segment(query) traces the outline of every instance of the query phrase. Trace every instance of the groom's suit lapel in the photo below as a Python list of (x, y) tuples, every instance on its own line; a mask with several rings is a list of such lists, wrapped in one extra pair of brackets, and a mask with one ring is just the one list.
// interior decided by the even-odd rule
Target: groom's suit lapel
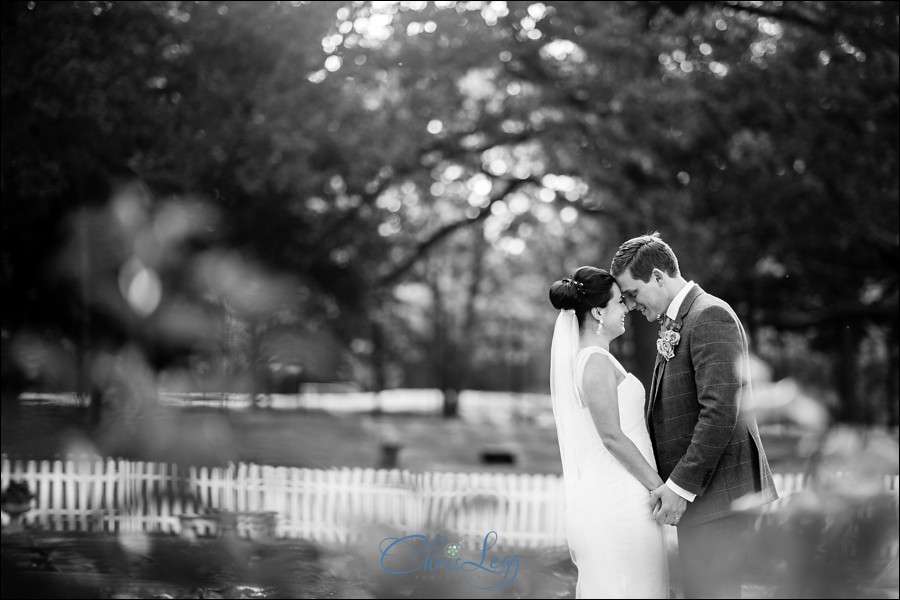
[(657, 353), (651, 383), (650, 393), (647, 400), (645, 414), (645, 420), (649, 431), (650, 418), (655, 402), (658, 390), (662, 367), (666, 362), (658, 352)]
[[(658, 397), (662, 379), (668, 362), (657, 352), (651, 387), (651, 391), (648, 398), (645, 419), (649, 429), (650, 419)], [(675, 324), (681, 324), (695, 301), (701, 294), (705, 293), (699, 286), (695, 284), (685, 297), (680, 307), (675, 320)], [(670, 360), (675, 360), (678, 356), (678, 346), (675, 350), (676, 356)], [(684, 336), (684, 329), (681, 330), (682, 336)]]

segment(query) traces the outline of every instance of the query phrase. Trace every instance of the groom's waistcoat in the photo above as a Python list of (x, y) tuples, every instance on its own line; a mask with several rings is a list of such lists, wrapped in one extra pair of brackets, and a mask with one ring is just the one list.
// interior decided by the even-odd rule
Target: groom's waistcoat
[(679, 526), (688, 526), (730, 515), (732, 501), (748, 494), (761, 492), (760, 503), (778, 498), (752, 410), (752, 389), (750, 380), (748, 344), (742, 325), (729, 305), (695, 285), (684, 299), (675, 322), (679, 325), (681, 338), (668, 362), (658, 353), (645, 414), (660, 475), (698, 496), (688, 505)]

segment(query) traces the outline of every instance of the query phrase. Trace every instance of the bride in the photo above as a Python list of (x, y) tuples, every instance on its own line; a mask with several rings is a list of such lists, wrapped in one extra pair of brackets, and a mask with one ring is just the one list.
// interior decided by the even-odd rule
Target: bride
[(667, 556), (663, 528), (653, 518), (649, 492), (664, 483), (657, 472), (651, 442), (644, 422), (644, 388), (637, 378), (625, 370), (609, 351), (609, 343), (623, 333), (627, 310), (615, 280), (607, 271), (585, 265), (550, 287), (550, 303), (559, 310), (551, 347), (551, 393), (565, 480), (567, 537), (571, 556), (578, 569), (576, 598), (667, 598), (669, 593)]

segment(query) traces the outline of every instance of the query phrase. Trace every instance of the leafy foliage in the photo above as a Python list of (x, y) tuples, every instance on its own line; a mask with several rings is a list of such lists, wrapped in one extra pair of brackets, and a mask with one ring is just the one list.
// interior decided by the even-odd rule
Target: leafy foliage
[[(467, 385), (543, 389), (550, 321), (545, 294), (549, 283), (580, 263), (607, 264), (620, 240), (657, 228), (677, 251), (686, 274), (735, 304), (755, 338), (777, 340), (779, 331), (800, 332), (810, 349), (853, 371), (859, 345), (879, 346), (858, 366), (883, 378), (876, 391), (837, 368), (835, 382), (849, 408), (864, 394), (891, 407), (897, 377), (879, 366), (897, 356), (898, 107), (897, 4), (874, 2), (545, 2), (328, 3), (166, 2), (9, 2), (2, 6), (3, 344), (29, 336), (81, 350), (137, 342), (160, 369), (200, 355), (234, 355), (223, 369), (267, 369), (289, 338), (291, 360), (309, 362), (302, 378), (354, 377), (370, 387), (403, 382), (452, 388)], [(104, 281), (114, 293), (124, 265), (135, 257), (162, 281), (161, 311), (175, 300), (226, 326), (202, 328), (173, 342), (154, 316), (134, 315), (125, 299), (102, 303)], [(141, 207), (146, 229), (123, 231), (110, 251), (110, 199), (135, 179), (147, 185)], [(205, 215), (157, 260), (141, 241), (168, 222), (161, 207), (183, 205)], [(637, 324), (621, 352), (636, 370), (649, 353), (645, 326)], [(78, 231), (100, 240), (84, 264), (59, 259), (85, 253)], [(4, 383), (12, 385), (23, 361), (4, 358)], [(329, 358), (312, 360), (319, 339)], [(99, 219), (98, 231), (83, 224), (91, 213)], [(406, 304), (413, 288), (418, 309)], [(497, 368), (511, 373), (498, 384)], [(780, 349), (760, 348), (771, 359)]]

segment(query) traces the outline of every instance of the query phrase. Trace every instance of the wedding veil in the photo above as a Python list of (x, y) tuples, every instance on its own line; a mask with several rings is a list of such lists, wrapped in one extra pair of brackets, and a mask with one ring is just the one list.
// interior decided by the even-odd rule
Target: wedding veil
[(566, 496), (567, 514), (572, 515), (571, 507), (575, 497), (574, 488), (581, 476), (580, 467), (582, 449), (585, 448), (583, 437), (583, 427), (578, 421), (591, 418), (582, 411), (583, 404), (576, 392), (575, 381), (575, 362), (579, 347), (579, 327), (577, 318), (574, 310), (560, 310), (555, 326), (551, 348), (551, 371), (550, 376), (552, 405), (555, 418), (563, 468)]

